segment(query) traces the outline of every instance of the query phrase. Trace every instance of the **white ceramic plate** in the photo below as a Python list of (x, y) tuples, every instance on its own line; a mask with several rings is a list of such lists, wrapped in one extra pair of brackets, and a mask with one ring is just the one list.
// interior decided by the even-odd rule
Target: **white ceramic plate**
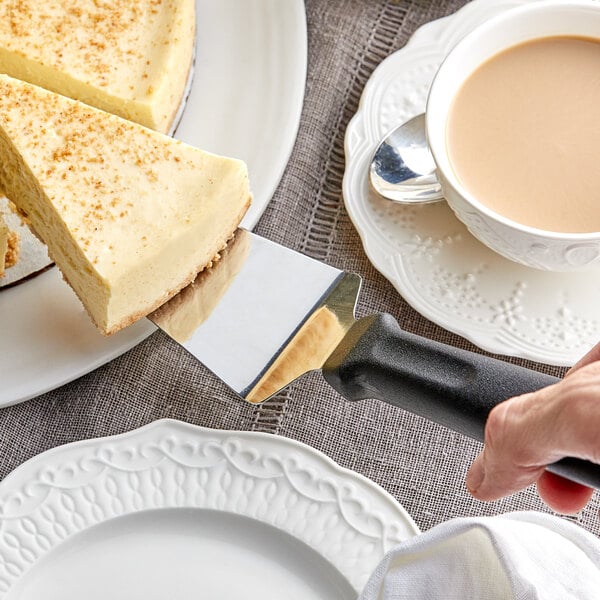
[(516, 356), (554, 365), (571, 365), (600, 339), (600, 316), (596, 299), (600, 296), (599, 272), (568, 274), (543, 272), (520, 266), (499, 256), (474, 239), (444, 203), (414, 207), (395, 205), (378, 197), (369, 188), (367, 175), (370, 158), (381, 138), (399, 124), (424, 111), (427, 94), (436, 69), (452, 46), (476, 25), (493, 15), (520, 4), (527, 0), (474, 0), (452, 16), (427, 24), (418, 30), (407, 45), (389, 57), (376, 69), (364, 90), (359, 109), (346, 132), (346, 171), (343, 184), (344, 200), (350, 216), (361, 236), (366, 253), (373, 264), (417, 311), (434, 322), (465, 337), (486, 351)]
[[(197, 0), (198, 25), (195, 72), (189, 97), (175, 137), (214, 152), (247, 160), (255, 200), (243, 223), (244, 227), (252, 228), (271, 198), (286, 165), (296, 137), (303, 99), (306, 71), (306, 24), (303, 0)], [(0, 407), (19, 402), (59, 386), (102, 365), (134, 346), (155, 330), (145, 319), (109, 338), (102, 337), (95, 329), (72, 292), (63, 282), (55, 267), (35, 278), (0, 293)]]
[(0, 598), (25, 600), (114, 599), (141, 600), (199, 598), (297, 599), (301, 600), (354, 599), (383, 555), (396, 544), (418, 533), (415, 523), (393, 497), (371, 481), (342, 467), (304, 444), (268, 434), (211, 430), (165, 419), (115, 437), (78, 442), (45, 452), (22, 465), (0, 483)]

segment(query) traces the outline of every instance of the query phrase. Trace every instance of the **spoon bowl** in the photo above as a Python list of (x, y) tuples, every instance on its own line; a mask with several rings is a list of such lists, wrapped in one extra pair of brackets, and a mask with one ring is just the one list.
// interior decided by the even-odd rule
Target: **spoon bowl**
[(391, 201), (404, 204), (420, 204), (436, 202), (444, 199), (440, 184), (435, 174), (436, 166), (428, 146), (425, 128), (425, 114), (420, 114), (407, 121), (385, 136), (377, 148), (370, 163), (369, 178), (371, 186), (379, 195)]

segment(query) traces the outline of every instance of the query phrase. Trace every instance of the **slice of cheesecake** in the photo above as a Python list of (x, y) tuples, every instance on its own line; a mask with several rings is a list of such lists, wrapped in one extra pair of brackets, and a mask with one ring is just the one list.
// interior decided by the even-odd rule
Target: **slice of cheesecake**
[(192, 147), (134, 123), (4, 75), (0, 75), (0, 183), (7, 195), (30, 220), (33, 228), (47, 245), (50, 254), (100, 330), (106, 334), (112, 333), (154, 310), (190, 282), (226, 244), (249, 206), (250, 194), (246, 166), (242, 161), (217, 156)]
[(192, 59), (195, 33), (195, 0), (86, 0), (75, 2), (71, 0), (20, 0), (0, 2), (0, 72), (38, 85), (164, 132), (168, 131), (182, 99)]

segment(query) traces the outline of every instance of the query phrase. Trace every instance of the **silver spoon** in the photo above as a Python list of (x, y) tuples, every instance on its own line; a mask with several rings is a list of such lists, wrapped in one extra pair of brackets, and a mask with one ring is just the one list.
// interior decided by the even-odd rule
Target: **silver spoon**
[(373, 155), (369, 171), (370, 182), (375, 191), (385, 198), (398, 203), (428, 203), (443, 200), (441, 188), (435, 174), (436, 167), (428, 147), (425, 131), (425, 115), (421, 114), (399, 126), (384, 138)]

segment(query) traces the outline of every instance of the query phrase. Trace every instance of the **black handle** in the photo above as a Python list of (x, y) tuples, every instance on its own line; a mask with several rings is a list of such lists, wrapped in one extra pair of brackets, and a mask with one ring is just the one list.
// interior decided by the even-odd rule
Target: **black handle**
[[(499, 360), (443, 344), (403, 331), (391, 315), (379, 314), (358, 320), (324, 365), (322, 374), (332, 387), (349, 400), (373, 398), (385, 401), (483, 442), (485, 424), (488, 414), (495, 405), (511, 397), (540, 389), (557, 382), (557, 378)], [(600, 488), (600, 466), (584, 460), (567, 458), (548, 466), (548, 470), (590, 487)]]

